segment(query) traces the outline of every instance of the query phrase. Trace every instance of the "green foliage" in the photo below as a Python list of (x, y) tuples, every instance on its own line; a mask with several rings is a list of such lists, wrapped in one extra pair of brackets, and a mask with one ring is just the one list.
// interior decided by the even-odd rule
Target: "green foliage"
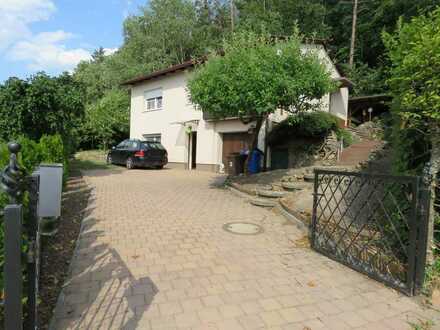
[(399, 173), (420, 173), (424, 165), (429, 159), (431, 146), (429, 134), (429, 125), (440, 122), (440, 37), (440, 8), (432, 13), (414, 19), (409, 23), (400, 22), (395, 35), (384, 33), (383, 37), (392, 64), (389, 70), (390, 77), (388, 81), (393, 97), (392, 111), (395, 122), (392, 137), (394, 156), (394, 168)]
[[(48, 136), (46, 135), (41, 137), (38, 143), (28, 138), (22, 136), (18, 140), (22, 147), (18, 160), (20, 165), (24, 170), (28, 174), (32, 173), (40, 163), (60, 163), (64, 164), (64, 172), (65, 178), (68, 174), (68, 160), (64, 148), (62, 139), (60, 135)], [(9, 159), (9, 152), (6, 143), (0, 143), (0, 169), (3, 170), (8, 165)], [(4, 256), (3, 252), (4, 248), (4, 235), (3, 226), (0, 226), (0, 269), (4, 262)], [(2, 210), (8, 201), (7, 195), (0, 190), (0, 209)], [(0, 272), (0, 293), (3, 289), (3, 272)], [(23, 251), (26, 251), (26, 237), (24, 236)], [(28, 199), (24, 198), (24, 204), (26, 205)]]
[(11, 78), (3, 84), (0, 84), (0, 140), (8, 140), (21, 136), (25, 136), (29, 138), (37, 140), (44, 134), (59, 134), (68, 140), (74, 136), (74, 132), (77, 128), (83, 116), (84, 109), (82, 97), (82, 88), (70, 75), (66, 73), (54, 78), (43, 73), (39, 73), (25, 80), (21, 80), (16, 78)]
[(90, 105), (86, 108), (86, 112), (85, 121), (81, 130), (81, 138), (83, 143), (89, 142), (89, 143), (102, 146), (105, 149), (111, 145), (128, 136), (129, 130), (129, 97), (127, 91), (116, 90), (112, 90), (104, 94), (106, 95), (97, 102)]
[(370, 67), (366, 64), (358, 63), (350, 70), (347, 66), (346, 70), (350, 78), (354, 85), (349, 95), (357, 96), (361, 96), (379, 94), (384, 94), (387, 90), (385, 73), (381, 67), (375, 68)]
[(307, 36), (314, 36), (325, 37), (329, 35), (329, 26), (324, 22), (327, 12), (326, 7), (321, 0), (301, 0), (291, 1), (269, 0), (260, 1), (258, 0), (238, 0), (237, 5), (240, 17), (239, 24), (239, 28), (243, 28), (257, 32), (261, 32), (263, 29), (272, 34), (279, 35), (291, 35), (294, 30), (298, 28)]
[[(407, 0), (370, 0), (368, 1), (359, 1), (358, 17), (355, 56), (355, 59), (360, 63), (366, 63), (370, 67), (383, 66), (385, 48), (381, 36), (382, 31), (392, 32), (396, 29), (396, 24), (400, 16), (404, 21), (408, 22), (411, 18), (430, 11), (440, 4), (440, 0), (419, 0), (415, 1)], [(331, 31), (330, 35), (332, 40), (330, 47), (331, 51), (340, 63), (348, 62), (348, 57), (351, 35), (352, 15), (353, 5), (349, 2), (331, 0), (327, 2), (327, 14), (324, 22), (330, 27)]]
[(338, 139), (338, 140), (342, 140), (344, 147), (347, 147), (353, 144), (353, 138), (352, 134), (348, 131), (344, 129), (340, 128), (338, 128), (335, 132)]
[(331, 131), (340, 132), (338, 125), (338, 118), (327, 112), (318, 111), (312, 112), (300, 113), (294, 116), (290, 116), (279, 124), (269, 133), (268, 140), (269, 144), (275, 144), (282, 143), (289, 139), (293, 139), (297, 137), (310, 138), (322, 138), (328, 135)]
[(384, 39), (392, 65), (390, 69), (390, 78), (388, 82), (394, 97), (394, 109), (403, 119), (408, 120), (410, 124), (421, 119), (439, 121), (440, 117), (440, 8), (427, 15), (418, 17), (407, 24), (400, 23), (395, 35), (384, 33)]
[(198, 66), (188, 84), (192, 102), (215, 117), (220, 118), (235, 116), (240, 117), (250, 116), (255, 117), (269, 114), (278, 109), (283, 109), (290, 112), (296, 112), (320, 108), (318, 103), (312, 101), (320, 98), (334, 87), (329, 74), (312, 50), (307, 52), (301, 52), (299, 37), (293, 37), (281, 40), (275, 40), (268, 36), (262, 36), (249, 32), (237, 33), (224, 44), (224, 56), (211, 55), (208, 61)]

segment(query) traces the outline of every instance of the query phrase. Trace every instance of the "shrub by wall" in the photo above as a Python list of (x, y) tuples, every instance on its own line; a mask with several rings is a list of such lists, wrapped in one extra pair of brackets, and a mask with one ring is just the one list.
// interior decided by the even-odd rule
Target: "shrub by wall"
[(339, 118), (327, 112), (316, 111), (311, 112), (300, 113), (294, 116), (290, 116), (286, 119), (278, 124), (269, 134), (268, 139), (268, 143), (272, 145), (281, 144), (285, 143), (288, 139), (303, 138), (323, 138), (333, 131), (337, 134), (338, 138), (343, 139), (345, 145), (348, 145), (352, 143), (352, 138), (350, 133), (338, 126)]
[[(18, 159), (20, 165), (24, 170), (28, 174), (32, 173), (40, 163), (60, 163), (64, 164), (64, 176), (67, 177), (68, 173), (68, 156), (65, 150), (62, 139), (60, 135), (55, 135), (49, 136), (45, 135), (37, 142), (25, 137), (20, 137), (18, 140), (22, 147)], [(0, 143), (0, 170), (2, 171), (7, 165), (9, 161), (9, 152), (7, 147), (7, 143)], [(4, 261), (4, 235), (3, 226), (0, 226), (0, 269), (2, 269)], [(8, 200), (7, 195), (0, 190), (0, 209), (3, 209)], [(3, 273), (0, 271), (0, 293), (3, 289)], [(24, 235), (23, 239), (24, 245), (23, 251), (27, 251), (26, 238)], [(26, 207), (27, 202), (27, 198), (24, 198), (23, 202)], [(0, 218), (0, 223), (4, 220)]]

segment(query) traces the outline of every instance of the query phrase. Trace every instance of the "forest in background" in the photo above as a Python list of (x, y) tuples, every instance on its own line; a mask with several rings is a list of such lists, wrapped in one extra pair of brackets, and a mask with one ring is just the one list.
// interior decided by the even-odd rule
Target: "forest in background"
[(343, 73), (356, 83), (352, 95), (366, 95), (386, 92), (387, 61), (381, 35), (383, 31), (393, 32), (400, 17), (407, 22), (413, 17), (433, 10), (440, 0), (363, 0), (358, 2), (354, 64), (352, 68), (348, 67), (353, 15), (353, 1), (336, 0), (152, 0), (134, 15), (127, 17), (121, 30), (125, 39), (116, 53), (106, 56), (102, 47), (97, 49), (90, 60), (79, 63), (72, 75), (66, 73), (57, 77), (50, 77), (41, 72), (24, 80), (12, 77), (0, 85), (0, 116), (1, 138), (5, 140), (21, 135), (38, 139), (41, 135), (59, 133), (83, 149), (106, 147), (127, 136), (129, 129), (129, 96), (127, 90), (120, 85), (123, 81), (194, 58), (202, 56), (221, 47), (222, 41), (230, 36), (233, 31), (248, 30), (269, 33), (275, 36), (288, 36), (297, 28), (305, 38), (323, 40), (332, 58)]

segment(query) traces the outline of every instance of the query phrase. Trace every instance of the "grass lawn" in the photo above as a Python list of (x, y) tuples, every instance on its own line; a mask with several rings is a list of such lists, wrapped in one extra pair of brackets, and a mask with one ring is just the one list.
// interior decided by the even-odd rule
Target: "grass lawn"
[(89, 150), (87, 151), (76, 152), (74, 159), (71, 162), (72, 167), (78, 170), (113, 169), (119, 168), (114, 165), (110, 165), (106, 163), (107, 151), (99, 150)]

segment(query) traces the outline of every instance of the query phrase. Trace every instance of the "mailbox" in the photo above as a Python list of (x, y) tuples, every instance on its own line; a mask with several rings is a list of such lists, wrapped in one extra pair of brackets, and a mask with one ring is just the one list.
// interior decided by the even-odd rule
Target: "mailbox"
[(63, 173), (63, 164), (41, 164), (38, 171), (39, 175), (39, 193), (38, 214), (40, 218), (50, 217), (53, 218), (58, 218), (61, 214), (61, 199), (62, 195)]

